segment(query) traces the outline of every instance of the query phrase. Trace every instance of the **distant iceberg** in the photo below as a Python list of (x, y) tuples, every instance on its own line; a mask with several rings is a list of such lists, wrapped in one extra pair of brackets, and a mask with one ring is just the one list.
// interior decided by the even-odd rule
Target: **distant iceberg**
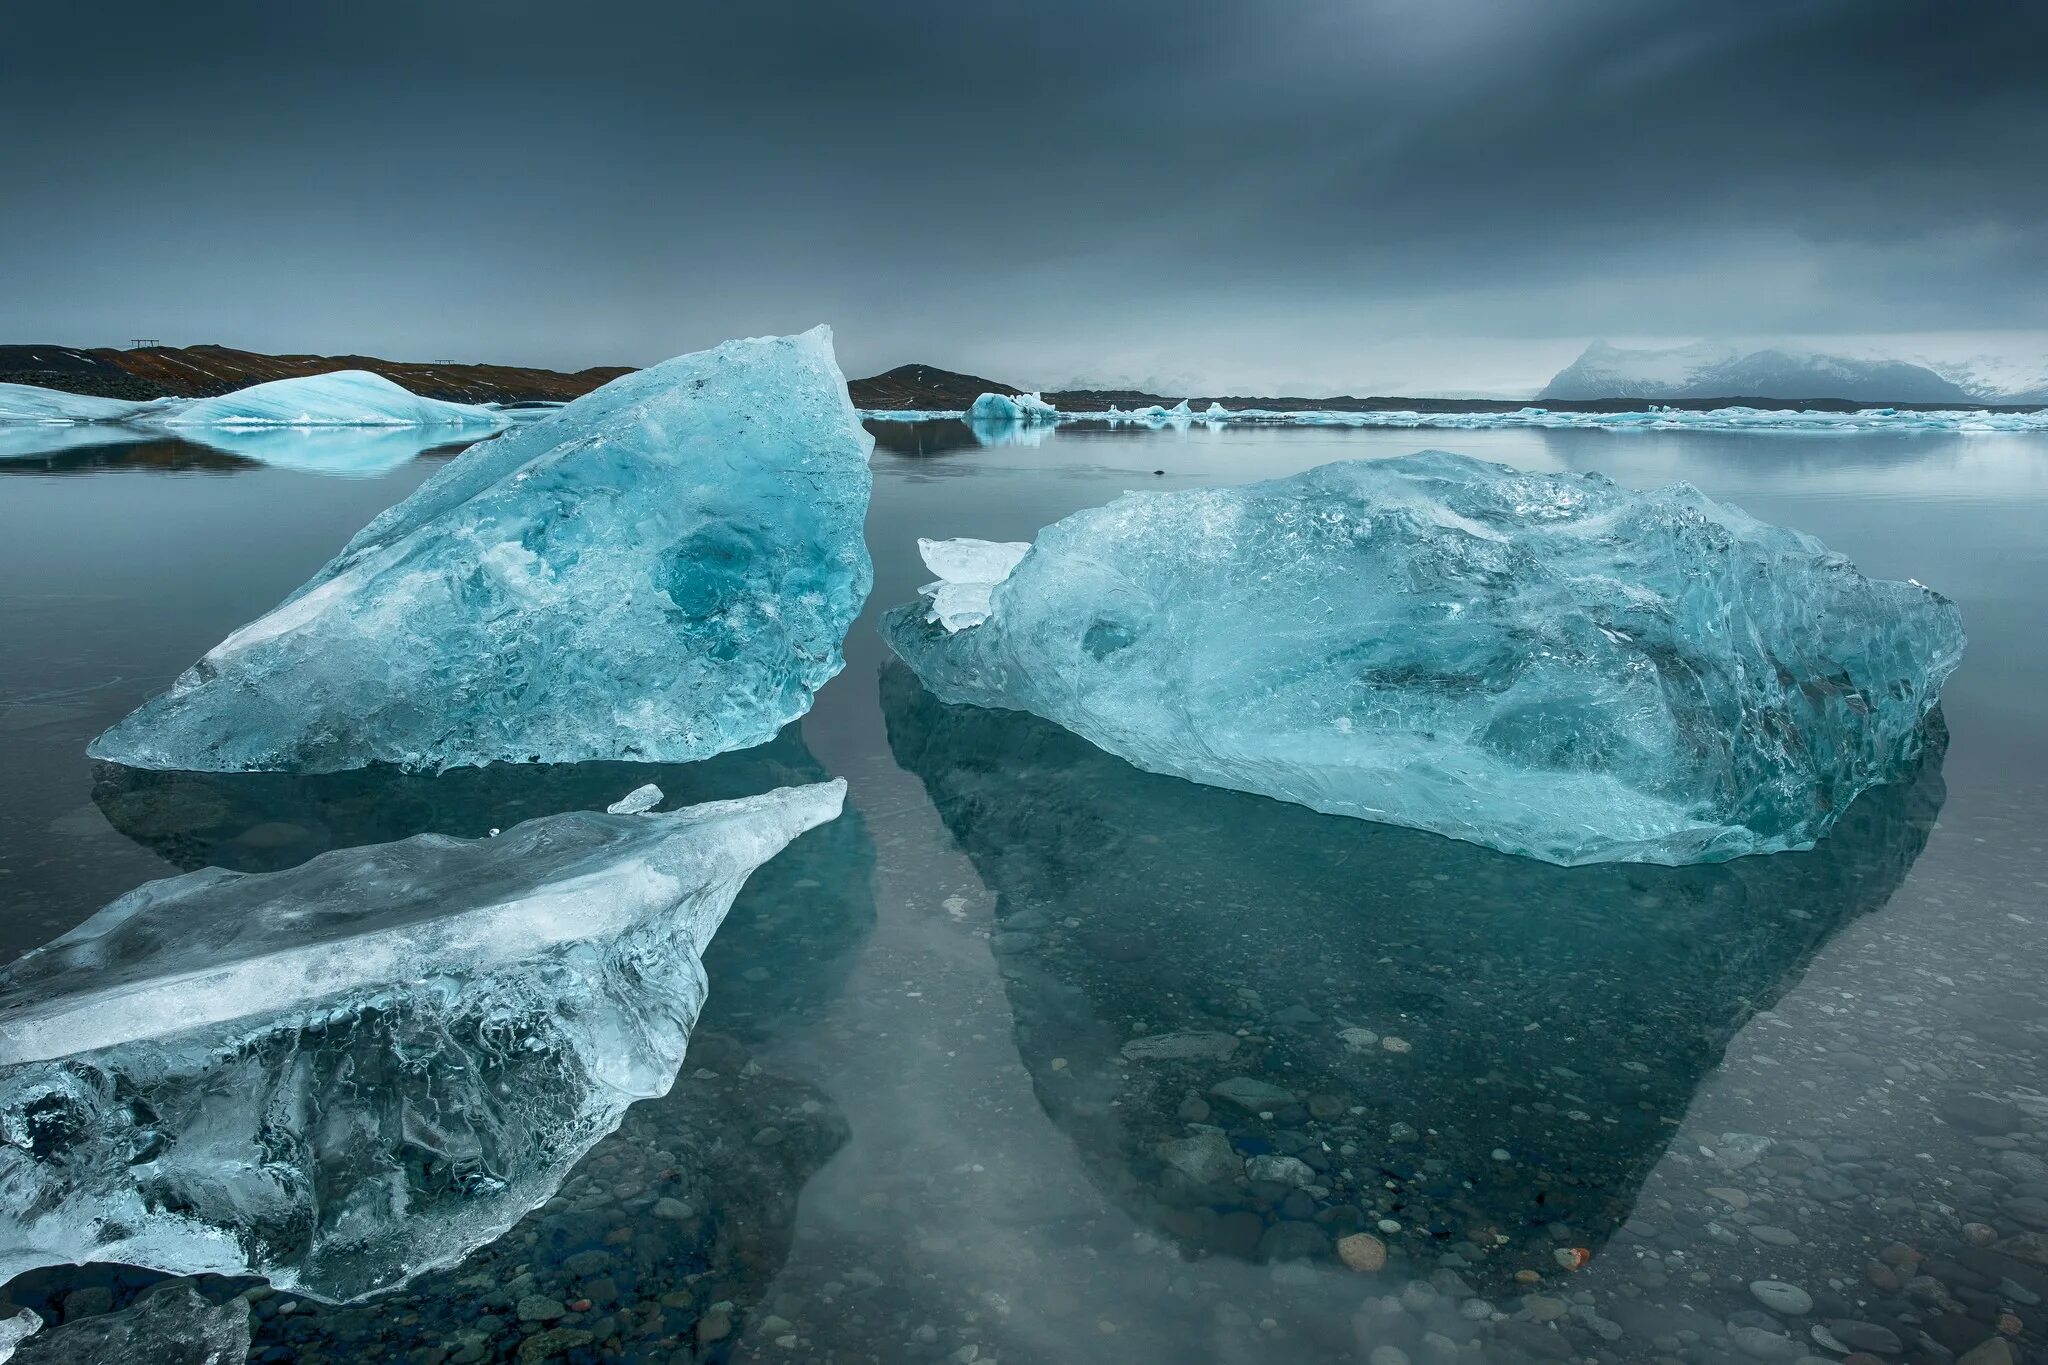
[(0, 424), (57, 424), (119, 422), (163, 406), (167, 400), (140, 401), (105, 398), (13, 383), (0, 383)]
[(1955, 604), (1918, 584), (1870, 580), (1810, 537), (1764, 524), (1683, 484), (1639, 495), (1598, 476), (1532, 474), (1432, 451), (1392, 461), (1349, 461), (1246, 487), (1131, 495), (1052, 525), (991, 593), (985, 622), (950, 632), (923, 602), (888, 614), (888, 640), (941, 700), (1033, 711), (1145, 769), (1300, 803), (1316, 810), (1417, 827), (1561, 864), (1626, 861), (1684, 864), (1813, 845), (1862, 790), (1898, 776), (1918, 755), (1922, 726), (1965, 645)]
[[(2048, 432), (2048, 408), (2032, 412), (1994, 412), (1986, 410), (1916, 410), (1881, 407), (1846, 412), (1732, 407), (1697, 411), (1657, 406), (1626, 412), (1556, 411), (1535, 405), (1509, 411), (1339, 410), (1224, 408), (1218, 403), (1193, 411), (1185, 401), (1172, 408), (1155, 405), (1135, 410), (1061, 411), (1057, 418), (1061, 425), (1092, 422), (1174, 428), (1192, 421), (1230, 425), (1462, 430), (1523, 429), (1556, 430), (1766, 432), (1808, 434), (1895, 432)], [(964, 418), (964, 412), (868, 410), (862, 417), (882, 421), (925, 421)]]
[(201, 427), (452, 427), (494, 432), (511, 421), (501, 411), (478, 405), (452, 403), (420, 396), (379, 375), (360, 369), (264, 382), (220, 396), (176, 401), (137, 415), (152, 424), (170, 428)]
[(232, 634), (171, 686), (93, 742), (91, 755), (131, 766), (188, 770), (326, 772), (384, 762), (417, 768), (595, 759), (683, 762), (763, 742), (809, 708), (813, 694), (843, 667), (842, 642), (872, 583), (863, 534), (872, 439), (858, 424), (824, 327), (799, 336), (738, 341), (621, 377), (551, 416), (471, 448), (358, 534), (329, 565), (274, 610)]
[(964, 415), (970, 423), (1013, 424), (1053, 423), (1060, 419), (1060, 412), (1036, 393), (1021, 393), (1013, 396), (989, 392), (980, 394)]
[(183, 1274), (259, 1275), (280, 1288), (333, 1301), (357, 1299), (458, 1261), (554, 1194), (567, 1170), (639, 1100), (669, 1091), (707, 989), (701, 957), (745, 879), (800, 834), (840, 815), (846, 786), (837, 780), (658, 814), (553, 814), (474, 841), (432, 835), (326, 853), (287, 871), (246, 875), (212, 868), (140, 886), (57, 940), (0, 971), (0, 1232), (0, 1281), (38, 1266), (110, 1260)]

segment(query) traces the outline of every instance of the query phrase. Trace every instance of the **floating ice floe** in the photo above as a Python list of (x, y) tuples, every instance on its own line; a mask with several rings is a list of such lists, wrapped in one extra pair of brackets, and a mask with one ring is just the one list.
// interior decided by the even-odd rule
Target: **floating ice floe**
[(942, 700), (1033, 711), (1145, 769), (1288, 800), (1327, 812), (1408, 825), (1563, 864), (1624, 860), (1681, 864), (1813, 845), (1862, 790), (1895, 777), (1918, 754), (1922, 726), (1965, 645), (1956, 605), (1918, 584), (1870, 580), (1809, 536), (1766, 525), (1683, 484), (1637, 494), (1596, 475), (1533, 474), (1431, 451), (1387, 462), (1350, 461), (1247, 487), (1133, 495), (1055, 523), (998, 585), (983, 623), (949, 632), (924, 602), (889, 613), (884, 628), (894, 648)]
[(994, 587), (1008, 577), (1031, 547), (1030, 542), (994, 542), (964, 538), (941, 541), (920, 538), (917, 545), (925, 566), (939, 578), (919, 591), (931, 601), (924, 620), (941, 625), (949, 633), (982, 623), (990, 613), (990, 597)]
[(700, 957), (747, 876), (800, 834), (839, 815), (846, 788), (837, 781), (661, 813), (550, 815), (476, 841), (432, 835), (324, 854), (288, 871), (248, 875), (211, 868), (142, 886), (0, 974), (0, 1281), (41, 1265), (113, 1260), (179, 1274), (258, 1275), (281, 1288), (335, 1301), (359, 1298), (460, 1259), (554, 1194), (567, 1170), (638, 1100), (668, 1091), (707, 989)]
[(276, 609), (232, 634), (171, 686), (93, 742), (91, 755), (136, 767), (221, 771), (334, 771), (384, 761), (417, 768), (595, 759), (683, 762), (761, 743), (808, 709), (814, 692), (843, 667), (842, 639), (868, 593), (872, 570), (863, 537), (872, 441), (855, 418), (824, 327), (800, 336), (739, 341), (624, 376), (545, 419), (471, 448), (358, 534), (329, 565)]
[[(1139, 410), (1063, 411), (1057, 416), (1060, 424), (1103, 422), (1112, 425), (1180, 426), (1185, 421), (1239, 425), (1276, 425), (1411, 429), (1487, 430), (1494, 429), (1580, 429), (1620, 431), (1745, 431), (1819, 434), (1897, 431), (2008, 432), (2048, 432), (2048, 409), (2030, 412), (1975, 410), (1922, 411), (1896, 408), (1873, 408), (1848, 412), (1733, 408), (1691, 410), (1657, 407), (1628, 412), (1555, 411), (1535, 406), (1511, 411), (1462, 412), (1302, 410), (1209, 407), (1195, 412), (1185, 401), (1170, 409), (1156, 404)], [(922, 421), (965, 418), (964, 411), (912, 411), (870, 410), (861, 414), (869, 420)]]
[[(73, 1319), (27, 1340), (13, 1357), (21, 1365), (114, 1365), (115, 1361), (140, 1365), (241, 1365), (249, 1353), (253, 1334), (248, 1299), (237, 1296), (215, 1306), (188, 1283), (170, 1283), (150, 1290), (123, 1310)], [(0, 1347), (0, 1363), (9, 1358)]]
[(963, 415), (971, 423), (1006, 423), (1029, 424), (1055, 423), (1062, 417), (1058, 410), (1035, 393), (1021, 393), (1013, 396), (990, 392), (981, 394)]

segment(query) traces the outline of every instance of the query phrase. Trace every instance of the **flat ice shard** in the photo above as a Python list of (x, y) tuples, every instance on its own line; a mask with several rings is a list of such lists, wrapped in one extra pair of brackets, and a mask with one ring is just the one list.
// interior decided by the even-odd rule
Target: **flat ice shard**
[(223, 395), (169, 403), (139, 415), (151, 424), (166, 427), (451, 427), (487, 432), (509, 425), (510, 419), (491, 407), (447, 402), (417, 395), (385, 377), (358, 369), (264, 382)]
[(747, 876), (802, 832), (839, 815), (845, 783), (835, 781), (662, 813), (617, 816), (584, 811), (539, 818), (478, 841), (434, 835), (324, 854), (288, 871), (247, 875), (211, 868), (142, 886), (0, 974), (0, 1281), (36, 1266), (113, 1260), (178, 1273), (250, 1274), (325, 1300), (355, 1299), (460, 1259), (551, 1196), (566, 1172), (638, 1100), (668, 1091), (707, 988), (700, 956)]
[(979, 395), (966, 413), (969, 423), (1010, 424), (1036, 424), (1058, 422), (1060, 414), (1054, 406), (1044, 401), (1038, 393), (1021, 393), (1013, 396), (990, 392)]
[(68, 1321), (26, 1341), (14, 1358), (22, 1365), (111, 1365), (115, 1362), (134, 1362), (138, 1365), (241, 1365), (251, 1349), (252, 1327), (248, 1300), (237, 1296), (215, 1306), (188, 1284), (172, 1284), (151, 1291), (123, 1310)]
[(1919, 752), (1922, 725), (1965, 645), (1956, 605), (1918, 584), (1870, 580), (1809, 536), (1766, 525), (1683, 484), (1637, 494), (1596, 475), (1530, 474), (1438, 451), (1382, 462), (1350, 461), (1247, 487), (1130, 495), (1052, 525), (993, 594), (987, 621), (951, 634), (920, 603), (891, 612), (884, 627), (894, 648), (941, 699), (1038, 713), (1145, 769), (1300, 803), (1320, 811), (1413, 826), (1562, 864), (1626, 860), (1678, 864), (1812, 846), (1862, 790), (1898, 776)]
[(356, 535), (330, 564), (273, 611), (241, 629), (90, 746), (93, 756), (140, 768), (330, 772), (382, 761), (418, 768), (599, 758), (681, 762), (763, 742), (808, 709), (814, 692), (843, 667), (841, 644), (871, 585), (863, 534), (872, 441), (856, 419), (824, 327), (800, 336), (737, 341), (620, 378), (548, 417), (470, 449)]
[(939, 578), (919, 591), (931, 601), (925, 620), (941, 624), (948, 633), (981, 623), (989, 615), (991, 594), (1032, 548), (1029, 542), (994, 542), (964, 538), (941, 541), (920, 538), (918, 548), (926, 567)]

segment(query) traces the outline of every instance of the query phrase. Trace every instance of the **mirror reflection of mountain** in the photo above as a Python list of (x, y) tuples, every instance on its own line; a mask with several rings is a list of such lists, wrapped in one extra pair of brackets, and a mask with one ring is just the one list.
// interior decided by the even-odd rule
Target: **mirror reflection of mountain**
[(1834, 932), (1885, 904), (1919, 854), (1942, 802), (1940, 718), (1913, 780), (1865, 794), (1817, 850), (1708, 865), (1555, 867), (1425, 833), (1313, 813), (1301, 807), (1145, 773), (1028, 714), (940, 704), (898, 663), (882, 676), (889, 740), (897, 763), (917, 776), (996, 899), (995, 950), (1014, 1013), (1019, 1050), (1046, 1111), (1074, 1142), (1094, 1181), (1140, 1219), (1210, 1253), (1275, 1262), (1350, 1256), (1457, 1248), (1474, 1280), (1497, 1283), (1595, 1251), (1628, 1215), (1637, 1190), (1736, 1029), (1786, 991)]
[(982, 445), (966, 422), (958, 419), (937, 419), (926, 421), (899, 421), (883, 419), (867, 419), (863, 425), (874, 436), (878, 450), (892, 455), (914, 458), (939, 456), (959, 451), (980, 449)]
[(72, 475), (127, 469), (169, 473), (237, 473), (261, 467), (255, 460), (187, 441), (125, 433), (117, 428), (81, 425), (0, 427), (0, 475)]
[[(745, 1046), (724, 1030), (715, 984), (677, 1083), (666, 1096), (642, 1102), (572, 1170), (557, 1195), (461, 1263), (368, 1302), (333, 1306), (256, 1287), (252, 1360), (334, 1361), (432, 1359), (447, 1361), (586, 1359), (705, 1362), (723, 1359), (787, 1256), (798, 1197), (804, 1185), (847, 1139), (846, 1121), (825, 1095), (808, 1084), (760, 1069)], [(104, 1265), (39, 1269), (14, 1280), (5, 1299), (55, 1322), (84, 1319), (129, 1305), (163, 1277), (129, 1268)], [(214, 1299), (250, 1283), (207, 1276), (197, 1281)]]
[[(692, 764), (587, 763), (556, 765), (497, 764), (433, 774), (381, 766), (330, 774), (160, 772), (99, 763), (92, 798), (113, 827), (185, 871), (216, 865), (238, 871), (270, 871), (295, 865), (330, 849), (387, 842), (427, 831), (472, 838), (540, 816), (573, 809), (600, 809), (647, 782), (661, 787), (667, 809), (822, 781), (827, 773), (803, 742), (799, 721), (767, 744)], [(810, 1017), (837, 995), (855, 952), (874, 926), (873, 843), (859, 811), (851, 799), (840, 818), (804, 834), (749, 878), (703, 958), (725, 1029), (750, 1038), (790, 1017)]]

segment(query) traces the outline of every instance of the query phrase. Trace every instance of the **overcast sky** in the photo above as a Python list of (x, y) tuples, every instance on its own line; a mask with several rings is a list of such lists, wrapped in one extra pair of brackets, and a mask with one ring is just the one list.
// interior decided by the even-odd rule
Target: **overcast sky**
[(1950, 344), (1996, 350), (2048, 322), (2048, 2), (2019, 0), (1352, 0), (773, 3), (769, 0), (197, 1), (15, 6), (0, 57), (0, 340), (115, 345), (135, 336), (290, 350), (550, 364), (644, 363), (728, 338), (832, 323), (849, 375), (920, 360), (1027, 384), (1129, 380), (1173, 388), (1380, 392), (1531, 390), (1590, 339), (1958, 334)]

